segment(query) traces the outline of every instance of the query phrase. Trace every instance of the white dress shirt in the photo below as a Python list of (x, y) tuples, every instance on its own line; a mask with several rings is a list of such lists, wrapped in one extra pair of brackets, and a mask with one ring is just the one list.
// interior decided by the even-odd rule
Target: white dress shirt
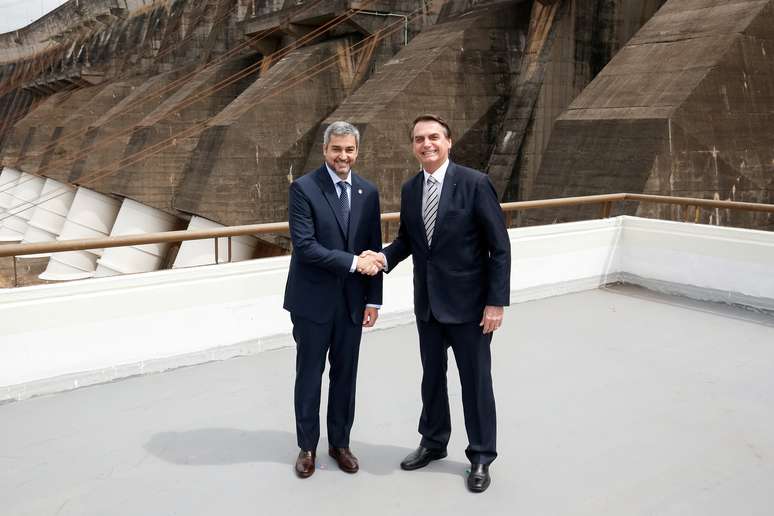
[[(422, 170), (424, 179), (423, 184), (422, 203), (421, 212), (424, 212), (425, 204), (426, 201), (427, 179), (432, 176), (438, 183), (437, 187), (439, 202), (441, 194), (444, 180), (449, 164), (448, 158), (436, 171), (431, 174), (424, 170)], [(387, 271), (389, 267), (386, 257), (383, 253), (379, 252), (385, 265), (383, 270)]]

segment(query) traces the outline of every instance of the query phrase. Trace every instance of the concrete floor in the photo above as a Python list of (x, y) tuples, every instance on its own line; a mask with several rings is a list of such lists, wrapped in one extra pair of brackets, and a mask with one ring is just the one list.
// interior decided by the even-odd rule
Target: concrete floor
[(0, 515), (237, 515), (248, 514), (381, 515), (412, 514), (559, 515), (772, 515), (774, 503), (774, 318), (739, 309), (663, 296), (635, 288), (621, 287), (544, 299), (511, 307), (494, 341), (494, 375), (498, 409), (499, 458), (492, 467), (493, 484), (485, 494), (475, 495), (465, 491), (465, 437), (456, 370), (449, 370), (454, 429), (448, 458), (416, 472), (401, 472), (399, 462), (417, 443), (420, 369), (414, 325), (366, 334), (361, 353), (357, 414), (352, 447), (361, 462), (361, 472), (352, 476), (339, 471), (323, 452), (315, 476), (301, 481), (291, 473), (296, 453), (292, 407), (294, 350), (288, 349), (177, 370), (0, 406)]

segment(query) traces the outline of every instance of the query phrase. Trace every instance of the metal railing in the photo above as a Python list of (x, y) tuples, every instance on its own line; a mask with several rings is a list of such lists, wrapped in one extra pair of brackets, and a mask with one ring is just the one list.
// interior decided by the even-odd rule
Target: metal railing
[[(0, 257), (22, 256), (26, 255), (141, 245), (147, 244), (181, 242), (191, 240), (214, 239), (215, 249), (215, 263), (218, 263), (218, 241), (222, 238), (228, 238), (228, 261), (231, 261), (231, 238), (237, 236), (288, 233), (288, 222), (276, 222), (260, 224), (235, 226), (205, 230), (188, 230), (115, 236), (100, 238), (69, 240), (47, 243), (9, 244), (0, 246)], [(501, 205), (510, 228), (512, 213), (527, 210), (592, 205), (601, 205), (599, 216), (603, 218), (609, 217), (614, 204), (627, 201), (685, 206), (687, 209), (694, 208), (694, 222), (698, 222), (700, 208), (725, 209), (774, 213), (774, 205), (754, 203), (626, 193), (610, 194), (505, 203)], [(399, 213), (383, 213), (381, 219), (385, 227), (383, 240), (390, 241), (390, 223), (399, 221)]]

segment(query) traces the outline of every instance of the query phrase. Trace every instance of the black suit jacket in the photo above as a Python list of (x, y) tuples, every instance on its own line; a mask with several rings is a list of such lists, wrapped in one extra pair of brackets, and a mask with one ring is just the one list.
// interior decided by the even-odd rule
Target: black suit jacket
[(367, 249), (378, 250), (381, 246), (380, 204), (376, 186), (352, 172), (351, 206), (348, 234), (344, 234), (338, 208), (338, 194), (324, 164), (322, 167), (299, 178), (291, 184), (289, 194), (289, 218), (290, 234), (293, 247), (283, 306), (293, 314), (320, 323), (331, 321), (340, 296), (345, 298), (352, 323), (362, 324), (365, 304), (382, 304), (382, 274), (370, 277), (350, 272), (353, 256)]
[(493, 186), (488, 176), (478, 171), (450, 162), (443, 183), (432, 243), (432, 248), (428, 246), (422, 215), (422, 202), (424, 175), (421, 171), (403, 185), (401, 194), (400, 227), (396, 239), (383, 250), (388, 262), (388, 271), (392, 271), (398, 263), (412, 254), (414, 266), (414, 296), (415, 314), (419, 320), (427, 321), (431, 313), (439, 322), (455, 324), (480, 321), (485, 305), (508, 306), (510, 299), (510, 243), (501, 209)]

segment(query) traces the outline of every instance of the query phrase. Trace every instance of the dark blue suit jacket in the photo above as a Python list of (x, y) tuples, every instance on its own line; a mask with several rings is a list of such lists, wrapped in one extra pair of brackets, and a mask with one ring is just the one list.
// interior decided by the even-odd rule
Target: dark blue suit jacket
[(380, 205), (377, 186), (352, 172), (351, 207), (348, 234), (345, 238), (338, 208), (338, 194), (324, 164), (322, 167), (299, 178), (291, 184), (289, 195), (289, 225), (293, 248), (284, 299), (284, 308), (293, 314), (322, 324), (332, 319), (339, 300), (344, 297), (353, 323), (361, 324), (366, 303), (382, 305), (382, 274), (370, 277), (350, 272), (353, 256), (367, 249), (378, 251), (381, 247)]
[(399, 231), (395, 240), (383, 250), (388, 262), (388, 272), (411, 254), (414, 266), (414, 296), (415, 314), (419, 320), (428, 321), (431, 312), (438, 322), (456, 324), (481, 321), (485, 305), (508, 306), (510, 299), (510, 243), (501, 209), (493, 186), (488, 176), (478, 171), (450, 162), (444, 179), (434, 232), (432, 246), (428, 246), (422, 215), (423, 171), (408, 180), (402, 187)]

